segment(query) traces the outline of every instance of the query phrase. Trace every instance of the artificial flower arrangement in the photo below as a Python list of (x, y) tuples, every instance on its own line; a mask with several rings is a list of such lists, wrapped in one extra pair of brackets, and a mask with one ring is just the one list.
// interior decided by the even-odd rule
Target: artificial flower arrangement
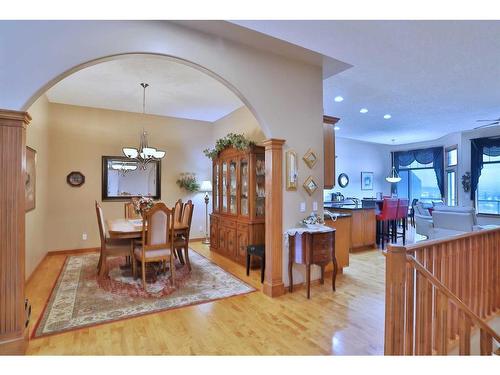
[(316, 214), (315, 212), (312, 212), (310, 215), (302, 220), (301, 223), (307, 226), (308, 227), (316, 227), (324, 224), (324, 219)]
[(199, 191), (200, 185), (197, 181), (195, 173), (181, 173), (180, 177), (179, 178), (176, 182), (180, 188), (182, 188), (190, 192), (195, 192)]
[(206, 149), (203, 151), (205, 155), (212, 160), (216, 158), (221, 151), (229, 147), (233, 147), (239, 150), (246, 150), (255, 144), (254, 142), (249, 140), (242, 134), (229, 133), (224, 137), (217, 140), (214, 149)]
[(142, 196), (137, 199), (132, 199), (133, 206), (136, 213), (139, 214), (143, 215), (146, 211), (150, 210), (154, 205), (154, 203), (153, 199), (149, 197), (144, 197)]

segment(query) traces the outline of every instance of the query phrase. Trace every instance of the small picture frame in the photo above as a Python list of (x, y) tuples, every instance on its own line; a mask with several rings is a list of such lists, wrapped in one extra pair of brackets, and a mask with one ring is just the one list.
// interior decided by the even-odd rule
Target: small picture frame
[(374, 173), (372, 172), (361, 172), (361, 190), (373, 190), (373, 183)]
[(312, 176), (309, 176), (304, 183), (303, 186), (306, 191), (310, 196), (318, 189), (318, 185), (315, 181)]
[(72, 171), (67, 175), (67, 179), (66, 179), (68, 184), (73, 187), (78, 187), (82, 186), (85, 182), (85, 176), (80, 172), (76, 171)]
[(298, 182), (298, 170), (297, 155), (295, 151), (290, 150), (286, 152), (286, 190), (297, 190)]
[(303, 159), (307, 166), (312, 169), (314, 167), (318, 160), (318, 158), (314, 151), (311, 149), (309, 149), (303, 157)]

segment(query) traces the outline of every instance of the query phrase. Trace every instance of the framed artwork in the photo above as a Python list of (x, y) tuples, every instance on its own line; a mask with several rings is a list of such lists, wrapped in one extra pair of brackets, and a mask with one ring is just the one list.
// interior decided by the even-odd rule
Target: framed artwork
[(36, 205), (36, 151), (28, 146), (26, 148), (26, 168), (25, 191), (25, 211), (29, 211), (35, 209)]
[(304, 162), (306, 163), (308, 167), (312, 169), (317, 162), (318, 159), (316, 154), (315, 153), (312, 149), (309, 149), (305, 155), (303, 157)]
[(373, 190), (373, 181), (374, 173), (372, 172), (361, 172), (361, 190)]
[(303, 185), (304, 188), (310, 196), (318, 189), (318, 185), (317, 184), (314, 180), (312, 176), (309, 176), (306, 180)]
[(84, 184), (85, 180), (85, 176), (80, 172), (76, 171), (71, 171), (67, 176), (67, 182), (70, 186), (75, 187), (79, 187)]
[(296, 190), (298, 183), (298, 174), (297, 153), (291, 150), (286, 152), (286, 190)]

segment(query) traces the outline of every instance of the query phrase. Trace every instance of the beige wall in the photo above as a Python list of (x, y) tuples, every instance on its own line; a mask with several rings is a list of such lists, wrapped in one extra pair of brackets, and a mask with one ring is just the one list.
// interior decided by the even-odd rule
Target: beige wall
[(46, 237), (48, 210), (49, 176), (49, 104), (45, 96), (42, 96), (32, 105), (29, 112), (33, 119), (27, 130), (26, 144), (37, 152), (36, 157), (36, 208), (26, 213), (26, 254), (25, 273), (27, 279), (46, 254), (47, 249), (46, 244)]
[[(98, 246), (99, 242), (94, 203), (95, 200), (101, 201), (101, 157), (105, 155), (120, 156), (122, 147), (127, 146), (137, 147), (143, 124), (148, 134), (150, 145), (167, 151), (166, 157), (162, 161), (162, 192), (161, 200), (172, 206), (177, 199), (192, 199), (195, 204), (192, 227), (192, 237), (202, 237), (204, 233), (204, 211), (203, 195), (199, 193), (189, 193), (176, 186), (176, 180), (181, 172), (195, 172), (199, 180), (210, 179), (210, 163), (202, 152), (211, 142), (213, 124), (206, 122), (186, 120), (91, 108), (56, 104), (50, 104), (50, 183), (47, 249), (58, 250), (93, 247)], [(102, 202), (105, 218), (123, 218), (123, 202)], [(77, 188), (69, 186), (66, 182), (66, 175), (72, 171), (81, 171), (86, 177), (85, 185)], [(86, 241), (82, 240), (82, 233), (87, 233), (88, 237)]]
[(249, 139), (257, 143), (262, 141), (266, 138), (259, 124), (253, 115), (248, 109), (247, 107), (243, 106), (215, 122), (213, 130), (213, 137), (214, 141), (225, 136), (229, 133), (244, 134)]

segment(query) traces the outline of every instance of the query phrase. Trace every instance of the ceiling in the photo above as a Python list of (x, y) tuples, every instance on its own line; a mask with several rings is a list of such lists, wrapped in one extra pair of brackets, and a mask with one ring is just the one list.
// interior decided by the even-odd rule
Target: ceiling
[(214, 122), (244, 105), (235, 94), (214, 78), (196, 69), (161, 56), (131, 55), (115, 60), (105, 62), (85, 68), (67, 77), (47, 91), (47, 97), (50, 102), (123, 111), (142, 113), (142, 88), (138, 83), (145, 82), (150, 84), (146, 92), (146, 113), (156, 115)]
[[(393, 138), (397, 144), (431, 140), (455, 131), (469, 130), (478, 125), (477, 119), (494, 119), (500, 117), (500, 21), (232, 21), (237, 24), (301, 46), (353, 65), (353, 67), (324, 80), (324, 113), (340, 117), (338, 136), (386, 144), (390, 144)], [(339, 103), (333, 100), (339, 94), (345, 100)], [(363, 107), (368, 109), (368, 113), (362, 115), (359, 111)], [(393, 117), (388, 120), (383, 119), (384, 114), (389, 114)]]

